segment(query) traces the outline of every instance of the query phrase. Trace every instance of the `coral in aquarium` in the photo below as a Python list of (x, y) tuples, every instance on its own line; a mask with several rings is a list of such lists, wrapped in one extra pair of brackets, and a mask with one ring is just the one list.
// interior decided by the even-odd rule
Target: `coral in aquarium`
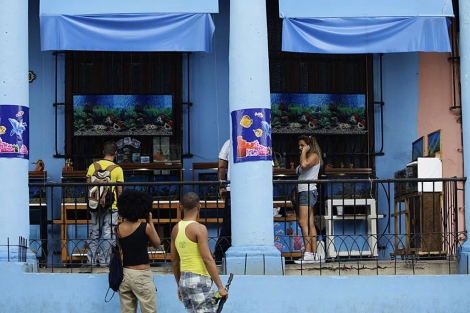
[(366, 131), (366, 103), (364, 94), (303, 94), (273, 93), (271, 96), (271, 122), (273, 129), (273, 133), (307, 133), (311, 134), (320, 133), (360, 133)]
[(74, 123), (74, 136), (111, 136), (136, 135), (145, 136), (167, 136), (173, 134), (173, 107), (171, 95), (73, 95), (73, 101)]

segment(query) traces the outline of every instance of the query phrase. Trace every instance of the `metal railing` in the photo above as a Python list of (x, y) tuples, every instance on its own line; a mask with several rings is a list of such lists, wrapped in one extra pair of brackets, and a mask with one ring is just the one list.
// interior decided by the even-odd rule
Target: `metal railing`
[[(332, 179), (315, 181), (319, 195), (314, 210), (316, 227), (318, 235), (318, 251), (323, 263), (297, 265), (292, 262), (302, 255), (303, 243), (312, 238), (302, 237), (295, 210), (291, 206), (290, 191), (299, 182), (295, 180), (273, 180), (273, 209), (274, 216), (273, 233), (275, 246), (280, 250), (287, 274), (304, 274), (337, 275), (353, 274), (363, 275), (418, 274), (423, 272), (420, 264), (434, 264), (439, 266), (438, 273), (455, 273), (461, 245), (466, 238), (464, 223), (464, 178), (448, 178), (444, 179)], [(89, 213), (86, 203), (86, 183), (30, 183), (31, 194), (40, 197), (31, 197), (30, 202), (31, 218), (32, 233), (29, 242), (30, 247), (36, 254), (40, 267), (51, 271), (66, 268), (72, 272), (86, 263), (88, 232), (90, 224)], [(170, 228), (180, 220), (179, 199), (184, 192), (195, 191), (201, 196), (200, 222), (206, 224), (209, 230), (209, 246), (214, 249), (222, 225), (224, 202), (217, 194), (218, 182), (206, 181), (202, 182), (175, 182), (123, 183), (123, 188), (135, 188), (151, 193), (154, 198), (154, 224), (162, 239), (162, 250), (148, 249), (153, 267), (170, 267)]]
[(27, 260), (28, 248), (28, 240), (21, 236), (18, 239), (18, 243), (16, 244), (12, 243), (10, 239), (11, 238), (7, 238), (6, 243), (5, 245), (0, 245), (0, 250), (6, 251), (5, 256), (7, 262), (26, 262)]

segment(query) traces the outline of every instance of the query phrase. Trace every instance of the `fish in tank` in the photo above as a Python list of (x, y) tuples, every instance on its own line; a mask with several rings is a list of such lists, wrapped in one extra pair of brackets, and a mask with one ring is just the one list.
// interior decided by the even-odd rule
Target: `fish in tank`
[(168, 136), (173, 134), (173, 99), (172, 95), (73, 95), (74, 136), (126, 136), (130, 135), (135, 136)]
[(150, 193), (155, 200), (178, 200), (180, 195), (180, 186), (172, 184), (172, 182), (178, 182), (180, 178), (176, 175), (156, 175), (152, 177), (152, 181), (156, 183), (150, 187)]
[(217, 173), (199, 173), (198, 176), (198, 180), (201, 181), (207, 182), (208, 181), (214, 181), (217, 183), (213, 184), (202, 184), (197, 186), (197, 192), (199, 196), (202, 201), (207, 200), (217, 200), (219, 196), (219, 184), (217, 176)]
[(324, 94), (302, 93), (271, 93), (271, 124), (273, 133), (292, 133), (296, 134), (303, 133), (314, 134), (329, 133), (363, 133), (367, 131), (366, 112), (366, 99), (365, 94)]

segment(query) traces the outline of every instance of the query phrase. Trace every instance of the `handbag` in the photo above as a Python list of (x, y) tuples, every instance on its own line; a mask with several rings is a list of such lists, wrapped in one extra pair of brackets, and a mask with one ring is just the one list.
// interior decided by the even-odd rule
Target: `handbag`
[[(110, 259), (108, 279), (109, 285), (108, 289), (105, 296), (105, 302), (109, 302), (113, 297), (115, 292), (119, 292), (119, 287), (123, 279), (123, 265), (121, 257), (121, 250), (117, 239), (116, 242), (112, 247), (112, 253)], [(108, 294), (110, 289), (114, 291), (110, 299), (107, 299)], [(117, 235), (117, 238), (120, 238), (118, 227), (116, 226), (115, 231)]]
[(297, 186), (294, 186), (291, 191), (290, 194), (290, 198), (292, 209), (296, 211), (298, 210), (298, 195)]

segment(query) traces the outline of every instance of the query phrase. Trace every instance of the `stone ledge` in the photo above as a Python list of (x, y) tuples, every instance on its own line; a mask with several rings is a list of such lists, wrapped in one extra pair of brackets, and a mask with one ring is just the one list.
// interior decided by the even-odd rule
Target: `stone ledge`
[[(285, 275), (298, 276), (298, 275), (347, 276), (407, 275), (449, 275), (458, 274), (458, 262), (446, 260), (418, 260), (413, 263), (412, 261), (395, 261), (386, 260), (382, 261), (340, 261), (328, 262), (320, 264), (285, 264)], [(108, 268), (95, 267), (91, 269), (83, 269), (78, 265), (74, 267), (39, 268), (39, 273), (67, 273), (108, 274)], [(163, 262), (156, 266), (151, 267), (153, 273), (157, 275), (172, 275), (171, 263), (167, 262)], [(220, 274), (225, 274), (222, 267), (218, 267)]]

